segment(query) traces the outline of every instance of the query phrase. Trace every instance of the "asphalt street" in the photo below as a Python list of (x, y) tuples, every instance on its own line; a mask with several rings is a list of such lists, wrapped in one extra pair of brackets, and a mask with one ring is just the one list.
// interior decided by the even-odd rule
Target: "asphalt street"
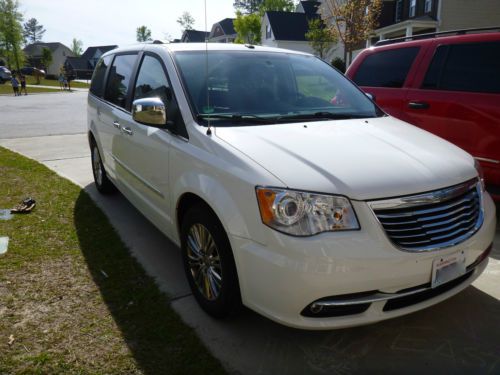
[[(24, 96), (0, 96), (0, 138), (4, 139), (9, 138), (31, 137), (40, 136), (84, 133), (86, 124), (86, 106), (81, 104), (86, 102), (87, 92), (57, 92), (55, 93), (35, 94)], [(51, 117), (46, 116), (48, 111)]]
[[(109, 197), (100, 196), (93, 185), (85, 133), (86, 123), (86, 95), (82, 93), (62, 93), (21, 97), (0, 97), (0, 145), (9, 148), (41, 162), (84, 188), (104, 211), (133, 254), (156, 279), (160, 287), (168, 296), (173, 307), (188, 325), (192, 326), (213, 354), (220, 359), (229, 372), (236, 374), (309, 374), (394, 373), (417, 374), (451, 373), (498, 374), (500, 369), (500, 248), (495, 244), (488, 268), (483, 275), (464, 291), (444, 302), (419, 312), (396, 319), (362, 327), (322, 332), (302, 331), (281, 326), (246, 309), (241, 315), (228, 321), (217, 321), (210, 318), (200, 310), (190, 293), (182, 270), (179, 250), (119, 194)], [(497, 229), (496, 244), (500, 240)]]

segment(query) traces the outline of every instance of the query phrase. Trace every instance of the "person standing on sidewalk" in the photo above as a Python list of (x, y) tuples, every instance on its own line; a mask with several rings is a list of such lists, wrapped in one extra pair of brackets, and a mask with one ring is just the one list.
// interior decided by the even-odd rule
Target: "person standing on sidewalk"
[(21, 95), (24, 89), (25, 95), (27, 95), (26, 81), (26, 78), (22, 73), (19, 78), (21, 87), (20, 90), (19, 95)]
[(63, 74), (61, 72), (58, 78), (58, 79), (60, 86), (61, 91), (65, 90), (64, 89), (64, 81), (65, 79)]
[(11, 83), (14, 93), (15, 96), (19, 96), (19, 84), (18, 80), (17, 80), (15, 75), (12, 75), (11, 79)]

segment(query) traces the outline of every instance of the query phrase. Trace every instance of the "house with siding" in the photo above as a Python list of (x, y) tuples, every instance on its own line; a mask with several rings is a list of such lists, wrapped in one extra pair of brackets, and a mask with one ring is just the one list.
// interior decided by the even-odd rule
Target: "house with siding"
[(117, 45), (108, 45), (106, 46), (96, 46), (88, 47), (83, 54), (79, 57), (68, 57), (65, 61), (64, 66), (66, 73), (72, 77), (80, 79), (90, 79), (93, 73), (95, 67), (101, 56), (105, 53), (109, 51), (118, 47)]
[(196, 43), (205, 42), (208, 37), (209, 37), (210, 33), (208, 32), (196, 30), (185, 30), (182, 35), (180, 42), (185, 43)]
[[(319, 14), (321, 3), (320, 1), (300, 1), (297, 6), (294, 12), (272, 11), (265, 12), (262, 19), (261, 26), (261, 41), (262, 45), (299, 51), (314, 54), (315, 52), (308, 41), (305, 36), (309, 29), (309, 21), (320, 18)], [(329, 62), (335, 57), (343, 57), (343, 46), (338, 42), (324, 59)]]
[[(23, 50), (28, 59), (28, 66), (31, 66), (44, 69), (47, 75), (55, 77), (59, 75), (61, 67), (64, 65), (67, 57), (73, 57), (74, 53), (66, 46), (59, 42), (49, 43), (38, 42), (26, 46)], [(41, 61), (43, 48), (50, 49), (52, 56), (52, 63), (48, 66), (43, 66)]]
[(500, 0), (476, 0), (472, 1), (464, 0), (384, 0), (379, 22), (379, 26), (374, 33), (374, 37), (368, 42), (371, 44), (379, 40), (401, 37), (408, 37), (420, 34), (470, 28), (496, 27), (500, 26)]
[(211, 31), (209, 35), (209, 42), (226, 43), (233, 43), (237, 36), (233, 23), (234, 19), (230, 18), (226, 18), (222, 20), (213, 24)]

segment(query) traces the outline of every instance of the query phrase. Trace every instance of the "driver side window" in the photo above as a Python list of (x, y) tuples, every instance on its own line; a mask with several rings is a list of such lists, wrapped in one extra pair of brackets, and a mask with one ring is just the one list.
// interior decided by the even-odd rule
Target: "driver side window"
[(164, 104), (168, 104), (170, 97), (170, 91), (169, 84), (161, 63), (158, 59), (146, 54), (141, 64), (136, 83), (134, 93), (134, 100), (144, 98), (158, 97), (162, 100)]

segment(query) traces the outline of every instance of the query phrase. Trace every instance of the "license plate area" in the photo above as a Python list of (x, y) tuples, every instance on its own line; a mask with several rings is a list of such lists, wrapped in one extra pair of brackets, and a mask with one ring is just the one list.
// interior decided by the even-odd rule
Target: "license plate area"
[(461, 251), (449, 255), (437, 257), (433, 261), (432, 274), (432, 278), (431, 287), (434, 288), (457, 278), (465, 274), (466, 270), (466, 265), (465, 252)]

